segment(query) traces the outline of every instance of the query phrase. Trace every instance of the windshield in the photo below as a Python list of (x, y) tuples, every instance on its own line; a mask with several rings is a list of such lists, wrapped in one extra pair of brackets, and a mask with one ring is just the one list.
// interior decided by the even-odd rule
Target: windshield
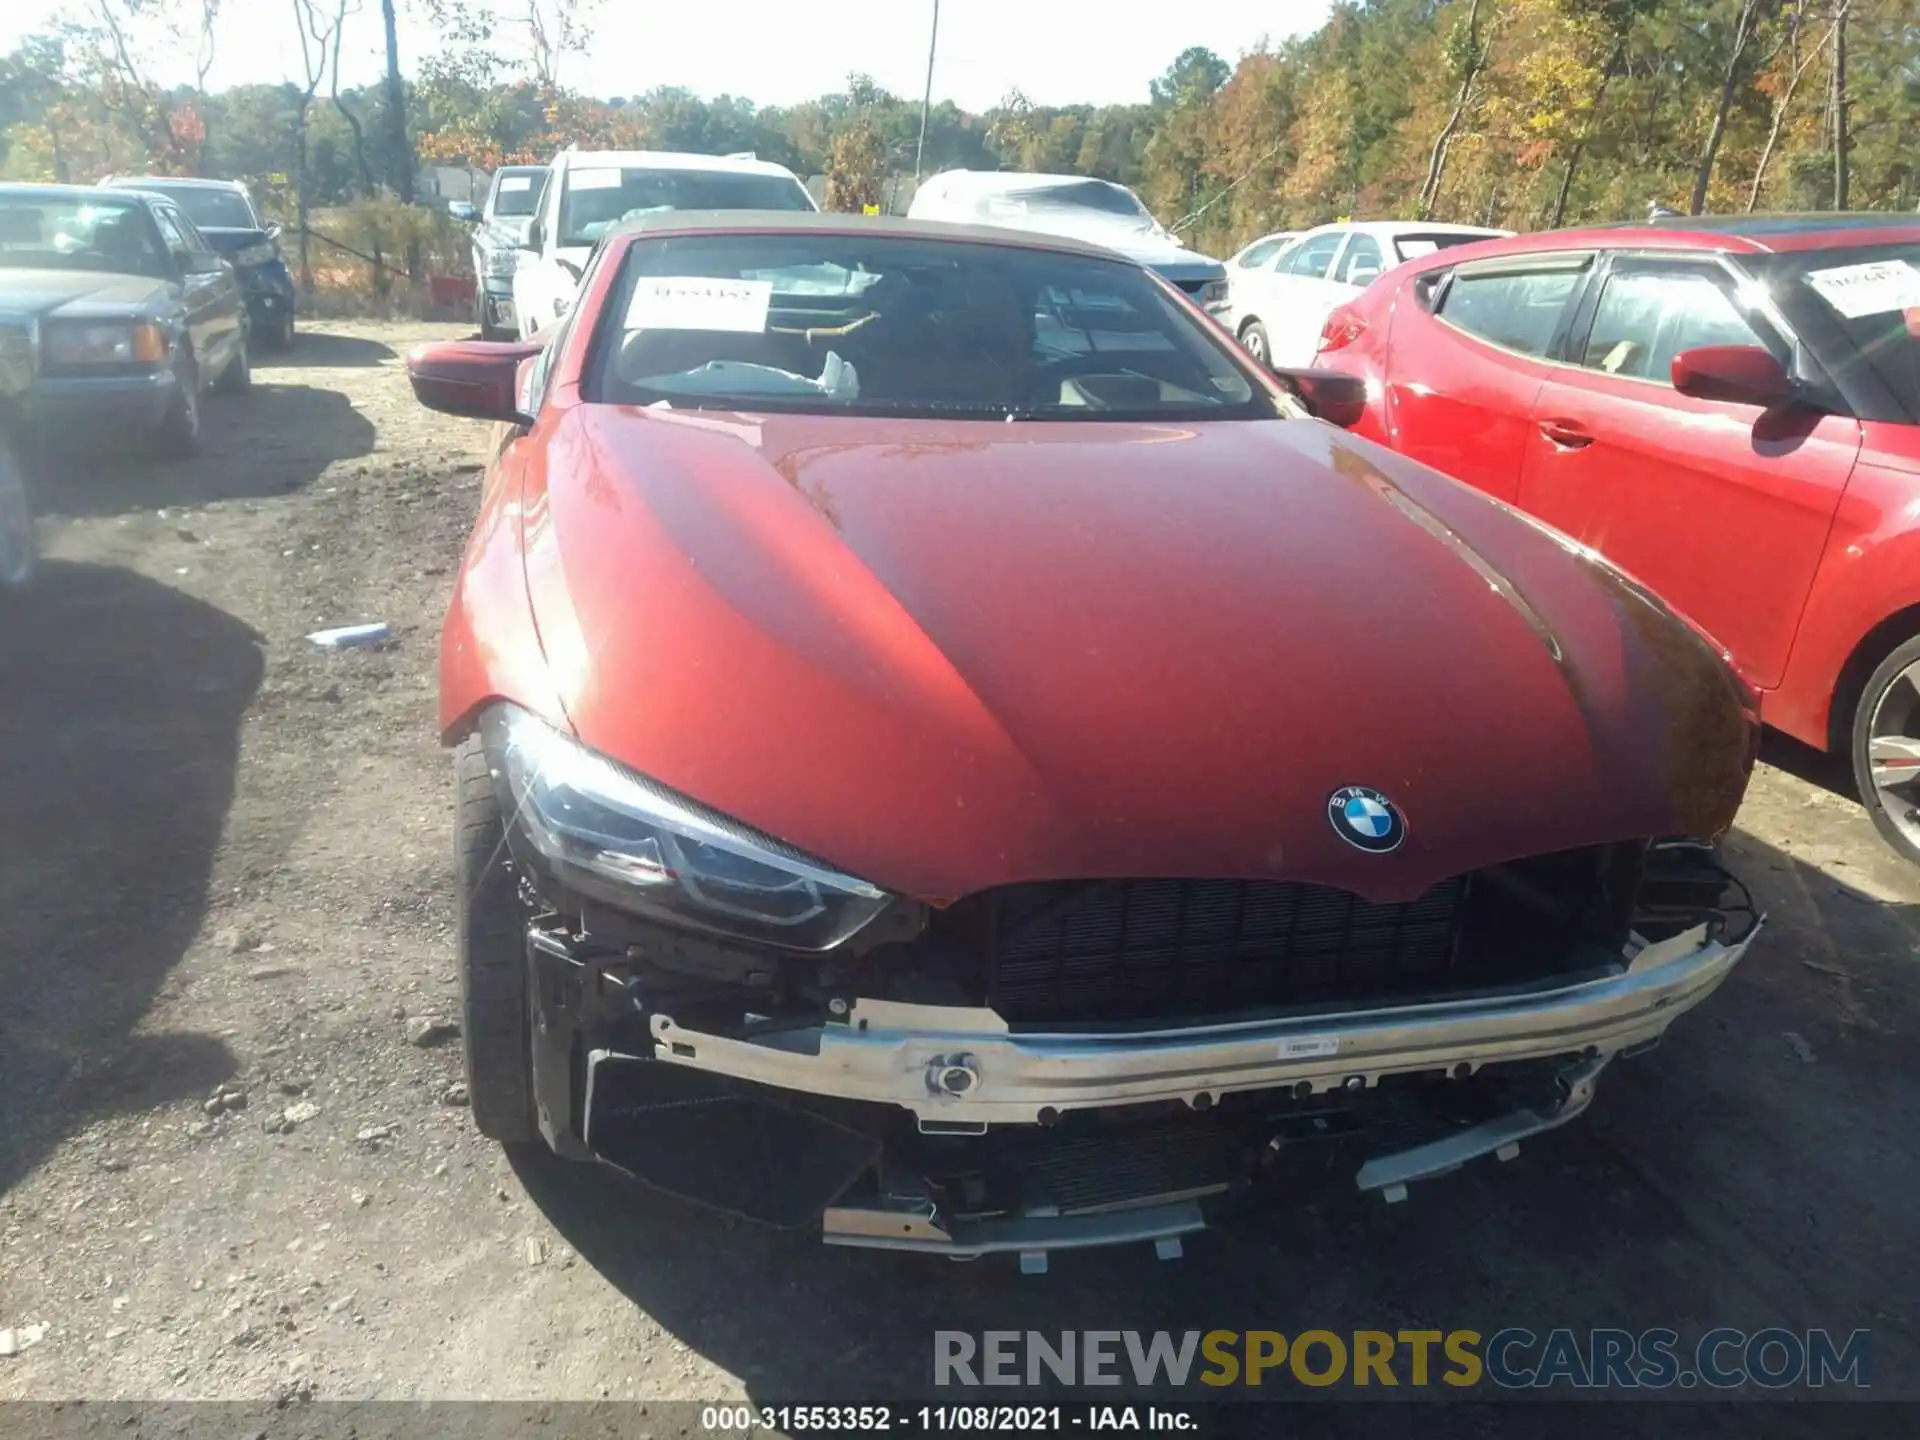
[(1093, 212), (1151, 223), (1152, 218), (1135, 195), (1124, 187), (1104, 181), (1090, 180), (984, 195), (977, 202), (976, 213), (983, 221), (1029, 216), (1037, 217), (1069, 215), (1078, 212)]
[(623, 219), (644, 213), (679, 210), (737, 210), (812, 211), (814, 207), (803, 186), (790, 176), (684, 169), (610, 168), (577, 168), (567, 173), (559, 220), (560, 246), (590, 246)]
[(140, 183), (127, 187), (163, 195), (172, 200), (197, 227), (204, 229), (260, 229), (260, 223), (247, 197), (236, 191), (203, 187)]
[(1167, 297), (1145, 272), (1125, 262), (988, 244), (852, 235), (698, 235), (637, 242), (626, 257), (597, 338), (593, 400), (644, 405), (963, 418), (1041, 418), (1067, 420), (1271, 418), (1280, 412), (1229, 351)]
[(546, 171), (538, 169), (503, 171), (498, 180), (493, 197), (492, 214), (497, 217), (524, 217), (535, 213)]
[(1892, 395), (1899, 412), (1887, 415), (1867, 413), (1864, 418), (1885, 418), (1920, 424), (1920, 241), (1746, 257), (1742, 261), (1767, 283), (1783, 312), (1847, 392), (1851, 375), (1865, 370)]
[(1432, 254), (1438, 251), (1491, 238), (1497, 233), (1489, 231), (1482, 233), (1403, 234), (1395, 237), (1392, 243), (1398, 257), (1402, 262)]
[(81, 192), (74, 195), (0, 195), (0, 267), (95, 271), (164, 277), (171, 274), (167, 257), (144, 207), (127, 201), (94, 199)]

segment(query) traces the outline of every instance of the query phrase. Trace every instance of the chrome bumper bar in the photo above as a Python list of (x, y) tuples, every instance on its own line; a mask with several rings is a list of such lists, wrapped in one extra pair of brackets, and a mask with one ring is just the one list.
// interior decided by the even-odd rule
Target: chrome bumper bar
[[(914, 1113), (923, 1131), (979, 1133), (991, 1125), (1043, 1123), (1065, 1111), (1178, 1099), (1203, 1108), (1225, 1093), (1286, 1087), (1298, 1094), (1369, 1087), (1384, 1076), (1583, 1053), (1599, 1060), (1655, 1041), (1677, 1017), (1707, 999), (1743, 957), (1761, 926), (1757, 924), (1732, 945), (1707, 938), (1706, 926), (1627, 952), (1625, 971), (1560, 987), (1422, 1004), (1131, 1033), (1015, 1033), (993, 1010), (858, 999), (842, 1021), (743, 1040), (682, 1029), (664, 1013), (652, 1016), (656, 1060), (789, 1090), (900, 1106)], [(1473, 1153), (1496, 1151), (1513, 1139), (1508, 1135)]]

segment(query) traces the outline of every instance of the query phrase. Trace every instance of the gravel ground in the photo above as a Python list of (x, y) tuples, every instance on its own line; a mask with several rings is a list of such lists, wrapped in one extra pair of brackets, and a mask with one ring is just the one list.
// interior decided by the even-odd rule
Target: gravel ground
[[(475, 506), (486, 427), (431, 416), (411, 403), (398, 357), (410, 343), (460, 331), (414, 324), (335, 326), (260, 364), (254, 396), (209, 404), (207, 454), (192, 466), (103, 466), (43, 498), (44, 584), (6, 612), (0, 646), (0, 836), (0, 1319), (18, 1353), (0, 1356), (0, 1399), (848, 1398), (927, 1391), (934, 1328), (1395, 1328), (1815, 1326), (1871, 1329), (1875, 1392), (1920, 1393), (1915, 1236), (1919, 1233), (1920, 877), (1884, 852), (1832, 768), (1786, 744), (1772, 746), (1730, 850), (1772, 922), (1730, 985), (1650, 1055), (1616, 1068), (1587, 1121), (1529, 1145), (1518, 1161), (1431, 1182), (1398, 1207), (1346, 1196), (1199, 1238), (1177, 1264), (1130, 1250), (1056, 1259), (1050, 1276), (825, 1248), (711, 1217), (589, 1169), (508, 1156), (473, 1133), (459, 1082), (450, 890), (450, 766), (435, 742), (433, 658), (445, 593)], [(307, 630), (370, 620), (394, 626), (389, 648), (328, 655), (302, 639)]]

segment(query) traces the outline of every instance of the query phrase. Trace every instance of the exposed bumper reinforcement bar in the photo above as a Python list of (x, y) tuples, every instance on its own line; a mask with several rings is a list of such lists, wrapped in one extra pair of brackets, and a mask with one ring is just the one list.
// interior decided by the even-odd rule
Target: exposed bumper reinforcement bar
[[(1707, 999), (1739, 962), (1762, 927), (1757, 923), (1735, 943), (1708, 939), (1705, 925), (1631, 953), (1623, 972), (1553, 988), (1388, 1008), (1126, 1033), (1015, 1033), (993, 1010), (858, 999), (844, 1021), (747, 1040), (685, 1030), (663, 1013), (651, 1017), (657, 1060), (789, 1090), (900, 1106), (914, 1113), (924, 1131), (980, 1132), (990, 1125), (1044, 1123), (1069, 1110), (1179, 1099), (1205, 1106), (1225, 1093), (1289, 1087), (1298, 1095), (1370, 1086), (1384, 1076), (1583, 1053), (1601, 1061), (1658, 1039), (1675, 1018)], [(1551, 1117), (1511, 1118), (1521, 1135), (1563, 1123), (1559, 1110)], [(1449, 1154), (1480, 1143), (1479, 1128), (1445, 1141)], [(1497, 1150), (1518, 1136), (1489, 1132), (1477, 1154)], [(1418, 1176), (1388, 1170), (1375, 1182), (1381, 1189)]]

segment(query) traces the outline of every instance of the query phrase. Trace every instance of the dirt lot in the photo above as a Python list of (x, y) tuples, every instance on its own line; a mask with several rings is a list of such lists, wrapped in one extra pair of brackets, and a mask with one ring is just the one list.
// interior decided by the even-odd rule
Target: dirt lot
[[(443, 598), (475, 504), (484, 427), (428, 417), (408, 397), (398, 354), (449, 326), (338, 326), (259, 369), (255, 395), (208, 406), (208, 453), (194, 466), (101, 468), (44, 500), (45, 584), (3, 617), (0, 679), (0, 1325), (42, 1337), (0, 1364), (0, 1398), (855, 1397), (926, 1392), (934, 1329), (1627, 1327), (1870, 1328), (1875, 1391), (1920, 1393), (1920, 1145), (1920, 878), (1885, 853), (1832, 771), (1781, 745), (1757, 783), (1731, 851), (1772, 923), (1729, 987), (1650, 1055), (1616, 1068), (1588, 1121), (1529, 1145), (1516, 1163), (1466, 1170), (1392, 1207), (1356, 1196), (1201, 1237), (1176, 1264), (1130, 1250), (1056, 1259), (1051, 1275), (832, 1250), (713, 1218), (584, 1168), (508, 1161), (475, 1135), (458, 1095), (458, 1046), (410, 1044), (408, 1020), (453, 1013), (449, 764), (435, 742), (433, 659)], [(328, 655), (301, 638), (314, 628), (367, 620), (394, 625), (390, 649)]]

